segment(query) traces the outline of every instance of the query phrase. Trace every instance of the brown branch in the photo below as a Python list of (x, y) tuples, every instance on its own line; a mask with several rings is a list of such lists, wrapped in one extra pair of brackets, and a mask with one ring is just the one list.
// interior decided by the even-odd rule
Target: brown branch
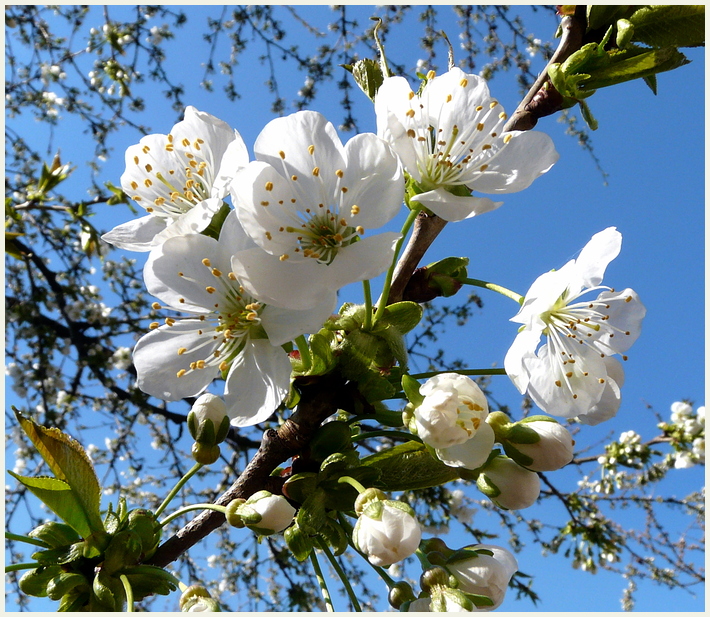
[[(258, 491), (266, 489), (278, 493), (281, 483), (280, 478), (270, 477), (271, 472), (281, 463), (296, 455), (311, 439), (313, 434), (323, 420), (339, 409), (350, 409), (356, 396), (355, 388), (337, 374), (331, 374), (315, 379), (301, 387), (301, 400), (296, 411), (276, 430), (270, 429), (265, 432), (259, 449), (234, 484), (214, 502), (218, 505), (226, 505), (236, 498), (247, 498)], [(225, 517), (220, 513), (213, 511), (204, 511), (159, 547), (149, 563), (156, 566), (165, 567), (225, 522)]]

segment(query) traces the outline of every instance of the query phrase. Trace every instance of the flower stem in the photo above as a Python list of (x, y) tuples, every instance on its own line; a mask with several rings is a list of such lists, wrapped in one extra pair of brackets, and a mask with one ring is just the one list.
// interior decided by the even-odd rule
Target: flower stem
[(363, 330), (368, 331), (371, 329), (372, 323), (372, 304), (371, 289), (369, 280), (363, 280), (363, 291), (365, 303), (365, 313), (363, 326)]
[(38, 568), (42, 564), (35, 562), (32, 563), (26, 563), (12, 564), (5, 567), (5, 573), (22, 570)]
[(301, 361), (302, 365), (302, 369), (303, 373), (308, 373), (312, 365), (312, 360), (310, 350), (307, 342), (304, 335), (299, 335), (295, 340), (300, 356)]
[(392, 263), (387, 273), (382, 293), (378, 302), (377, 310), (374, 317), (373, 326), (381, 318), (387, 303), (392, 280), (402, 245), (407, 234), (414, 223), (421, 208), (412, 208), (401, 230), (402, 237), (396, 242)]
[(426, 554), (419, 548), (418, 548), (415, 553), (420, 562), (422, 569), (425, 570), (432, 568), (432, 565), (428, 559)]
[(363, 485), (356, 480), (351, 477), (347, 476), (343, 476), (338, 479), (338, 483), (348, 483), (360, 493), (364, 492), (367, 489)]
[(467, 278), (461, 281), (462, 283), (485, 288), (503, 295), (513, 300), (522, 305), (524, 297), (519, 294), (499, 285), (477, 279)]
[(196, 504), (184, 507), (177, 510), (165, 518), (159, 525), (163, 527), (169, 522), (187, 512), (197, 510), (212, 510), (226, 515), (226, 507), (207, 503), (203, 504)]
[(38, 539), (6, 532), (5, 535), (5, 539), (7, 540), (23, 542), (44, 548), (50, 548), (50, 545)]
[(203, 465), (199, 463), (196, 463), (177, 483), (156, 511), (155, 515), (156, 519), (165, 509), (180, 490), (187, 482)]
[(507, 374), (504, 368), (489, 368), (487, 369), (460, 369), (453, 371), (438, 371), (409, 375), (415, 379), (425, 379), (445, 373), (453, 372), (462, 375), (480, 376), (503, 375), (507, 375)]
[(329, 592), (326, 583), (319, 565), (315, 551), (311, 551), (310, 557), (322, 595), (326, 604), (327, 612), (335, 612)]
[(130, 583), (126, 575), (122, 574), (119, 577), (123, 585), (126, 594), (127, 604), (127, 608), (126, 612), (134, 612), (134, 600), (132, 588)]
[(355, 612), (362, 612), (360, 605), (345, 573), (330, 550), (326, 542), (321, 538), (317, 536), (316, 540), (319, 546), (340, 578), (350, 599), (353, 608)]
[(402, 431), (378, 430), (370, 431), (364, 432), (352, 437), (353, 442), (372, 437), (399, 437), (404, 439), (407, 441), (415, 441), (422, 443), (421, 439), (413, 434)]

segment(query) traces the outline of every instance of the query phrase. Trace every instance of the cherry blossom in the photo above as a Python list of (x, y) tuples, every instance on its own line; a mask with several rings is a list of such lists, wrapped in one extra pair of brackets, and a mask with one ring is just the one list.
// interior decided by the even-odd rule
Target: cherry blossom
[(184, 120), (176, 124), (168, 135), (154, 134), (143, 137), (138, 144), (129, 147), (125, 153), (126, 169), (121, 178), (121, 185), (125, 193), (147, 212), (146, 216), (121, 224), (102, 236), (103, 240), (123, 249), (146, 252), (171, 237), (200, 232), (206, 228), (222, 205), (222, 200), (227, 194), (226, 186), (232, 175), (249, 162), (249, 156), (241, 136), (224, 122), (189, 105), (185, 111)]
[(225, 378), (224, 398), (232, 425), (249, 426), (268, 419), (289, 391), (291, 366), (288, 356), (280, 346), (302, 334), (318, 330), (335, 307), (332, 299), (304, 311), (276, 308), (255, 300), (244, 289), (231, 269), (231, 251), (254, 246), (241, 228), (234, 212), (224, 222), (219, 241), (199, 234), (171, 238), (152, 251), (145, 268), (144, 276), (148, 291), (162, 301), (167, 309), (187, 313), (189, 317), (180, 318), (166, 317), (164, 325), (151, 324), (152, 330), (138, 341), (134, 353), (138, 387), (145, 392), (168, 401), (199, 395), (218, 375)]
[[(613, 226), (594, 235), (576, 260), (572, 260), (560, 269), (543, 274), (531, 286), (517, 315), (510, 320), (523, 325), (505, 358), (505, 370), (521, 393), (527, 393), (540, 408), (554, 416), (578, 417), (590, 425), (615, 415), (620, 403), (619, 385), (623, 382), (623, 368), (611, 355), (618, 354), (626, 361), (625, 353), (639, 336), (646, 309), (632, 289), (625, 289), (619, 292), (600, 284), (607, 266), (620, 252), (622, 236)], [(587, 294), (602, 290), (596, 299), (583, 299)], [(543, 333), (548, 341), (537, 349)]]
[(318, 112), (304, 111), (271, 121), (260, 134), (254, 146), (256, 160), (235, 176), (230, 186), (233, 203), (243, 227), (259, 247), (239, 252), (233, 264), (234, 271), (246, 289), (256, 298), (282, 308), (306, 309), (333, 297), (338, 289), (352, 282), (374, 278), (390, 266), (399, 233), (387, 232), (365, 237), (366, 231), (378, 228), (390, 221), (401, 208), (404, 186), (401, 165), (388, 144), (373, 134), (361, 134), (342, 145), (333, 126)]
[(405, 169), (419, 187), (413, 199), (447, 221), (459, 221), (494, 209), (503, 204), (484, 197), (471, 196), (471, 191), (493, 194), (512, 193), (525, 189), (538, 177), (549, 170), (559, 157), (549, 136), (539, 131), (503, 131), (507, 116), (499, 102), (491, 98), (486, 81), (479, 76), (465, 73), (458, 67), (438, 77), (431, 70), (420, 95), (415, 94), (404, 77), (388, 77), (377, 92), (375, 103), (378, 135), (390, 142), (402, 161)]

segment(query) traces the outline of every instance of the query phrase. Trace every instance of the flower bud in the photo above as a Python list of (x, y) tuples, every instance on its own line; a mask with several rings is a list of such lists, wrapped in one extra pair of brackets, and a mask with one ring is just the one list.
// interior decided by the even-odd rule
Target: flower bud
[[(554, 471), (563, 467), (569, 463), (573, 457), (574, 440), (567, 429), (554, 420), (550, 419), (526, 421), (513, 424), (513, 429), (508, 438), (503, 444), (507, 454), (519, 464), (534, 471)], [(522, 427), (535, 431), (540, 438), (536, 443), (515, 443), (515, 427)], [(509, 444), (513, 444), (513, 448), (508, 448)]]
[(220, 455), (220, 449), (219, 445), (208, 445), (197, 441), (193, 443), (191, 450), (193, 458), (195, 461), (203, 465), (208, 465), (212, 464), (218, 460)]
[(187, 419), (190, 432), (195, 441), (206, 446), (214, 446), (224, 441), (229, 430), (230, 423), (225, 404), (221, 398), (208, 392), (198, 398), (193, 405)]
[(197, 585), (188, 586), (182, 594), (179, 601), (179, 605), (181, 612), (220, 612), (219, 604), (213, 599), (204, 587)]
[(499, 507), (510, 510), (522, 509), (530, 506), (537, 500), (540, 490), (540, 480), (538, 474), (523, 468), (509, 458), (500, 455), (495, 457), (485, 465), (477, 480), (477, 487)]
[(403, 610), (406, 612), (432, 612), (430, 607), (431, 603), (431, 599), (428, 597), (422, 597), (411, 602), (407, 605), (403, 606)]
[(518, 568), (517, 560), (509, 551), (501, 547), (485, 544), (473, 545), (466, 549), (477, 551), (481, 550), (490, 551), (491, 555), (480, 553), (476, 556), (467, 557), (464, 551), (452, 557), (445, 567), (459, 582), (459, 590), (465, 593), (486, 596), (493, 601), (493, 606), (481, 607), (485, 610), (492, 610), (500, 606), (503, 600), (510, 580)]
[(296, 511), (282, 495), (274, 495), (267, 491), (260, 491), (253, 495), (243, 504), (237, 508), (237, 512), (242, 518), (247, 527), (261, 535), (270, 535), (283, 531), (292, 523)]
[(393, 586), (389, 591), (388, 600), (392, 607), (398, 609), (407, 601), (414, 601), (415, 597), (411, 585), (404, 581), (400, 581)]
[(387, 566), (400, 561), (414, 553), (418, 547), (421, 539), (421, 529), (412, 509), (407, 505), (399, 501), (389, 500), (372, 499), (362, 508), (357, 522), (353, 531), (353, 543), (358, 550), (366, 555), (371, 564), (378, 566)]
[(461, 590), (452, 588), (445, 586), (435, 586), (431, 592), (430, 607), (430, 612), (472, 612), (477, 609), (471, 599), (467, 598)]
[(418, 436), (428, 445), (438, 450), (461, 444), (473, 438), (488, 414), (488, 406), (485, 396), (478, 385), (468, 377), (454, 373), (445, 373), (431, 378), (421, 386), (420, 393), (424, 398), (423, 402), (415, 409), (412, 423)]

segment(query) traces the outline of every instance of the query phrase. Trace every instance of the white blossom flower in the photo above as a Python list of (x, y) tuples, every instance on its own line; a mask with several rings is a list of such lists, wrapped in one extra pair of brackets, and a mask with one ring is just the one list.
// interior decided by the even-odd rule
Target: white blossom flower
[(459, 582), (459, 589), (465, 593), (487, 596), (494, 602), (493, 606), (483, 607), (479, 610), (493, 610), (501, 605), (513, 574), (518, 570), (517, 561), (511, 552), (502, 547), (486, 544), (478, 544), (467, 548), (474, 550), (487, 550), (493, 553), (492, 555), (480, 554), (478, 556), (447, 563), (446, 568)]
[(192, 314), (184, 319), (166, 318), (164, 325), (152, 324), (153, 330), (139, 340), (134, 351), (138, 387), (146, 393), (170, 401), (198, 395), (220, 374), (225, 378), (225, 401), (233, 426), (248, 426), (261, 422), (270, 416), (288, 392), (291, 368), (288, 356), (280, 346), (302, 334), (318, 330), (334, 308), (333, 302), (322, 303), (309, 311), (298, 311), (267, 306), (248, 295), (230, 268), (231, 251), (252, 245), (232, 211), (226, 218), (218, 241), (200, 234), (171, 238), (151, 252), (144, 273), (147, 289), (170, 309)]
[(388, 144), (373, 134), (362, 134), (353, 138), (343, 147), (332, 124), (316, 112), (304, 111), (271, 121), (260, 134), (254, 146), (256, 160), (240, 172), (229, 187), (242, 226), (260, 248), (241, 252), (232, 267), (245, 287), (255, 298), (283, 308), (305, 309), (334, 296), (336, 290), (352, 282), (374, 278), (390, 266), (399, 232), (387, 232), (364, 238), (366, 230), (378, 228), (392, 219), (401, 207), (404, 187), (401, 166)]
[(406, 504), (400, 501), (373, 499), (365, 505), (360, 514), (353, 531), (353, 543), (358, 550), (366, 555), (370, 563), (377, 566), (387, 566), (403, 560), (415, 552), (419, 545), (421, 538), (421, 529), (412, 509)]
[(296, 511), (282, 495), (274, 495), (267, 492), (269, 491), (261, 491), (254, 496), (250, 497), (245, 504), (261, 516), (259, 522), (247, 526), (256, 530), (263, 535), (269, 535), (280, 532), (287, 528), (293, 520)]
[(170, 237), (202, 232), (209, 224), (213, 216), (220, 208), (227, 193), (226, 186), (232, 174), (248, 163), (249, 156), (241, 136), (224, 122), (209, 114), (188, 106), (185, 111), (184, 120), (176, 124), (168, 135), (154, 134), (143, 137), (138, 144), (129, 147), (125, 154), (126, 169), (121, 178), (121, 186), (131, 199), (146, 210), (149, 215), (121, 224), (102, 236), (103, 240), (123, 249), (147, 252)]
[[(632, 288), (617, 292), (600, 284), (607, 264), (619, 254), (622, 236), (614, 226), (594, 235), (576, 260), (571, 260), (559, 270), (542, 274), (532, 285), (519, 312), (511, 321), (524, 324), (504, 359), (506, 372), (521, 393), (527, 393), (539, 407), (550, 414), (565, 417), (583, 416), (590, 413), (612, 417), (620, 405), (619, 374), (624, 375), (620, 364), (614, 367), (607, 357), (616, 354), (623, 355), (638, 338), (646, 309)], [(587, 293), (604, 290), (596, 299), (582, 299)], [(537, 349), (542, 334), (547, 335), (547, 342)], [(592, 416), (587, 423), (594, 424), (600, 420)]]
[(559, 157), (549, 136), (537, 131), (503, 131), (507, 116), (497, 101), (491, 98), (486, 81), (477, 75), (467, 74), (457, 67), (440, 76), (429, 73), (427, 82), (420, 95), (416, 95), (404, 77), (392, 77), (385, 79), (375, 98), (378, 135), (390, 142), (421, 191), (414, 199), (446, 221), (459, 221), (494, 209), (503, 204), (487, 198), (471, 196), (470, 190), (490, 194), (513, 193), (525, 189), (539, 176), (549, 170)]

